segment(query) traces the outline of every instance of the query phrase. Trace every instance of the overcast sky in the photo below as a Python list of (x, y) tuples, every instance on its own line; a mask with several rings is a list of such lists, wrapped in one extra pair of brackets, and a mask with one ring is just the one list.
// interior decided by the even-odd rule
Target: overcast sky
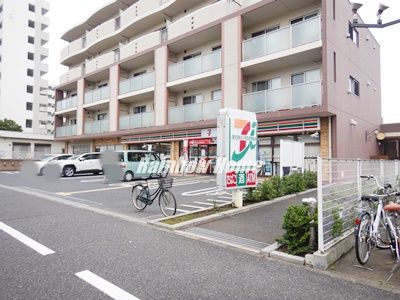
[[(85, 20), (92, 13), (106, 4), (113, 2), (112, 0), (49, 0), (50, 4), (50, 10), (49, 14), (50, 22), (49, 30), (50, 36), (49, 50), (50, 48), (49, 65), (49, 73), (48, 78), (50, 84), (58, 85), (60, 75), (69, 70), (59, 64), (60, 51), (67, 43), (60, 39), (61, 35), (75, 25)], [(378, 40), (381, 46), (382, 112), (383, 118), (385, 123), (400, 122), (400, 109), (399, 82), (400, 60), (399, 56), (400, 50), (400, 24), (382, 29), (373, 29), (372, 33)], [(364, 21), (374, 23), (376, 22), (376, 11), (378, 6), (379, 0), (356, 0), (365, 4), (359, 11)], [(400, 0), (387, 0), (382, 2), (391, 7), (383, 13), (383, 22), (389, 21), (400, 18)]]

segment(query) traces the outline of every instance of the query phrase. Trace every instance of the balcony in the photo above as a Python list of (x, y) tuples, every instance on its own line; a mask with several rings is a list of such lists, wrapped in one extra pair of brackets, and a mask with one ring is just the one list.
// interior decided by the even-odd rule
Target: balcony
[(216, 119), (219, 111), (221, 107), (221, 100), (214, 100), (211, 101), (193, 104), (171, 107), (169, 109), (168, 119), (170, 124), (189, 122), (205, 120), (210, 119)]
[(119, 125), (119, 129), (122, 130), (138, 128), (141, 128), (154, 126), (154, 112), (145, 112), (147, 113), (142, 113), (131, 115), (124, 116), (120, 117)]
[(205, 55), (195, 57), (169, 66), (168, 71), (168, 82), (192, 76), (215, 70), (221, 68), (221, 52), (222, 51), (218, 50)]
[(73, 136), (77, 135), (77, 125), (68, 125), (70, 126), (66, 126), (58, 127), (56, 129), (56, 137), (62, 137)]
[(111, 65), (112, 64), (116, 61), (116, 53), (112, 51), (97, 57), (89, 61), (86, 65), (86, 74), (89, 74), (95, 71)]
[(67, 72), (60, 76), (60, 84), (62, 84), (79, 79), (82, 75), (83, 77), (83, 68), (84, 67), (80, 66), (79, 67), (71, 69)]
[(145, 35), (139, 38), (134, 40), (127, 44), (122, 46), (120, 50), (120, 59), (122, 60), (136, 54), (156, 46), (161, 43), (161, 33), (160, 31), (156, 31)]
[(226, 1), (220, 1), (206, 6), (197, 10), (192, 13), (185, 16), (179, 19), (168, 26), (168, 39), (170, 40), (205, 25), (222, 18), (229, 13), (227, 3)]
[(107, 119), (103, 120), (93, 121), (86, 121), (85, 124), (85, 134), (91, 134), (108, 132), (109, 130), (109, 120)]
[(84, 48), (83, 39), (81, 38), (72, 42), (63, 48), (61, 52), (61, 61), (63, 61), (68, 57), (71, 55), (76, 53)]
[(97, 42), (97, 41), (106, 37), (111, 34), (117, 29), (116, 26), (116, 21), (115, 19), (111, 19), (101, 24), (87, 33), (86, 38), (86, 46), (90, 46)]
[(75, 108), (77, 105), (77, 96), (72, 96), (74, 97), (67, 98), (56, 102), (56, 112), (66, 110), (71, 108)]
[(317, 41), (321, 40), (321, 31), (320, 16), (316, 17), (281, 29), (244, 41), (243, 42), (243, 61), (247, 61), (281, 51), (287, 50), (293, 48)]
[(137, 19), (142, 18), (147, 15), (153, 11), (157, 10), (165, 3), (169, 1), (161, 0), (141, 0), (143, 1), (138, 1), (138, 2), (127, 9), (121, 14), (121, 27), (124, 28), (132, 24), (133, 20)]
[(149, 88), (154, 87), (154, 72), (151, 72), (151, 73), (140, 75), (124, 81), (120, 82), (119, 89), (119, 94), (121, 95)]
[(89, 104), (95, 102), (96, 102), (107, 99), (110, 97), (110, 90), (109, 86), (105, 86), (94, 90), (89, 91), (85, 93), (84, 104)]
[(275, 111), (318, 106), (322, 104), (321, 82), (319, 81), (287, 87), (256, 92), (243, 95), (243, 109), (249, 111), (257, 113), (266, 113)]

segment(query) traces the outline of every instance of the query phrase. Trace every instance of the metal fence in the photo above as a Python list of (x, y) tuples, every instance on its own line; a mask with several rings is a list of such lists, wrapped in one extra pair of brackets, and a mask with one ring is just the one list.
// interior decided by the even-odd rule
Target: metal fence
[(392, 184), (393, 188), (398, 189), (399, 162), (395, 161), (328, 159), (318, 158), (318, 245), (319, 251), (323, 252), (353, 232), (354, 226), (354, 221), (358, 211), (362, 208), (361, 195), (366, 195), (374, 193), (377, 188), (376, 181), (361, 179), (360, 175), (374, 175), (381, 184), (386, 183)]

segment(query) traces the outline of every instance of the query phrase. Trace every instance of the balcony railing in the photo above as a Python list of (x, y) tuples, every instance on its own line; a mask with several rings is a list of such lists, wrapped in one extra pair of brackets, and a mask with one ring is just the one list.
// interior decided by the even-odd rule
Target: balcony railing
[(205, 102), (187, 105), (177, 106), (169, 108), (169, 123), (171, 124), (197, 121), (211, 119), (216, 119), (219, 111), (221, 107), (221, 100), (213, 100), (211, 101)]
[(195, 57), (169, 66), (168, 73), (168, 81), (172, 81), (192, 76), (214, 70), (221, 68), (221, 50), (217, 50), (205, 55)]
[(317, 41), (321, 39), (321, 33), (320, 16), (297, 23), (288, 27), (277, 30), (245, 41), (243, 41), (243, 61), (247, 61), (256, 58), (303, 45), (309, 43)]
[(140, 52), (141, 52), (156, 46), (161, 43), (161, 38), (162, 32), (160, 31), (156, 31), (149, 33), (138, 38), (132, 41), (125, 45), (122, 45), (120, 49), (120, 59), (122, 60)]
[(128, 93), (133, 92), (152, 87), (154, 86), (154, 72), (150, 72), (152, 73), (148, 73), (138, 76), (134, 77), (130, 79), (120, 82), (119, 89), (119, 93), (120, 95)]
[(103, 120), (93, 121), (86, 121), (85, 124), (85, 134), (90, 134), (108, 132), (109, 130), (109, 120), (107, 119)]
[(74, 97), (67, 98), (56, 102), (56, 111), (60, 111), (76, 107), (77, 105), (77, 96), (72, 96)]
[(282, 110), (285, 110), (297, 108), (302, 108), (321, 105), (322, 100), (321, 85), (321, 81), (296, 85), (288, 87), (256, 92), (243, 95), (243, 109), (257, 113), (264, 113)]
[(110, 91), (109, 86), (106, 86), (104, 87), (89, 91), (85, 93), (84, 104), (87, 104), (95, 102), (109, 98), (110, 94)]
[(154, 126), (154, 112), (146, 112), (144, 113), (136, 114), (124, 116), (120, 117), (119, 125), (119, 129), (122, 130), (137, 128), (149, 127)]
[(69, 126), (65, 126), (57, 127), (56, 130), (56, 137), (73, 136), (77, 135), (77, 125), (67, 125)]
[(70, 69), (70, 70), (62, 75), (61, 75), (60, 79), (60, 83), (62, 84), (67, 82), (75, 80), (82, 76), (84, 71), (83, 68), (83, 66), (78, 66), (80, 67)]

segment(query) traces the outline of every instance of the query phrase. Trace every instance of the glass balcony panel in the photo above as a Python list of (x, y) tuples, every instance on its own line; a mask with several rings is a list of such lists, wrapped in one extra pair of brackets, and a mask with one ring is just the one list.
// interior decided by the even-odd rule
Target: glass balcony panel
[(266, 54), (266, 40), (265, 35), (257, 37), (244, 41), (244, 45), (243, 49), (244, 55), (244, 61), (250, 60), (258, 57), (265, 56)]
[(119, 129), (121, 130), (125, 130), (130, 128), (130, 116), (128, 115), (126, 116), (120, 117), (119, 125)]
[(318, 82), (314, 82), (296, 86), (293, 86), (292, 96), (293, 100), (293, 108), (297, 108), (308, 107), (312, 106), (321, 105), (321, 84), (318, 80)]
[(184, 65), (184, 77), (187, 77), (202, 73), (202, 57), (200, 56), (184, 61), (183, 63)]
[(183, 65), (182, 63), (178, 63), (178, 64), (171, 65), (169, 68), (168, 76), (168, 80), (171, 81), (173, 81), (184, 77), (183, 69)]
[(140, 114), (135, 114), (131, 116), (131, 122), (130, 124), (131, 128), (140, 128), (142, 127), (141, 123), (142, 125), (142, 115)]
[(119, 93), (120, 95), (125, 94), (130, 92), (130, 80), (125, 80), (121, 82), (120, 81), (119, 89)]
[(142, 114), (142, 127), (149, 127), (154, 126), (154, 112), (147, 112)]
[(149, 88), (154, 86), (154, 73), (152, 73), (154, 72), (142, 75), (143, 77), (143, 87), (141, 88)]
[(110, 90), (109, 86), (104, 86), (106, 87), (102, 87), (100, 90), (101, 96), (100, 95), (100, 100), (106, 99), (110, 97)]
[(258, 92), (250, 93), (243, 96), (243, 109), (249, 111), (257, 113), (260, 112), (265, 112), (266, 110), (266, 95), (265, 91), (260, 91)]
[(269, 33), (265, 35), (266, 43), (266, 55), (270, 54), (288, 49), (290, 48), (290, 32), (289, 28), (283, 28), (283, 29), (272, 32)]
[(320, 40), (320, 18), (319, 16), (312, 19), (301, 22), (292, 26), (292, 47), (296, 47), (302, 45), (319, 40)]
[(202, 120), (202, 104), (200, 103), (196, 104), (186, 105), (183, 106), (184, 112), (184, 121), (186, 122)]
[(267, 90), (266, 93), (267, 100), (266, 103), (266, 112), (276, 111), (280, 110), (291, 109), (291, 88), (279, 88), (281, 89)]
[(92, 91), (93, 95), (92, 102), (96, 102), (100, 100), (101, 100), (101, 90), (99, 89), (95, 89), (97, 90)]
[(140, 76), (138, 76), (131, 79), (130, 87), (131, 91), (131, 92), (136, 91), (142, 89), (142, 77)]
[(176, 123), (183, 123), (184, 121), (183, 106), (177, 106), (175, 107), (170, 107), (169, 110), (169, 123), (173, 124)]
[(71, 127), (71, 135), (73, 136), (77, 135), (77, 125), (73, 125), (69, 126)]
[(219, 111), (221, 107), (221, 100), (214, 100), (212, 101), (208, 101), (203, 103), (203, 115), (204, 119), (216, 119), (218, 115)]
[(215, 70), (221, 67), (221, 52), (219, 49), (218, 51), (214, 51), (211, 53), (204, 56), (203, 55), (202, 68), (202, 72), (206, 72), (210, 71)]

